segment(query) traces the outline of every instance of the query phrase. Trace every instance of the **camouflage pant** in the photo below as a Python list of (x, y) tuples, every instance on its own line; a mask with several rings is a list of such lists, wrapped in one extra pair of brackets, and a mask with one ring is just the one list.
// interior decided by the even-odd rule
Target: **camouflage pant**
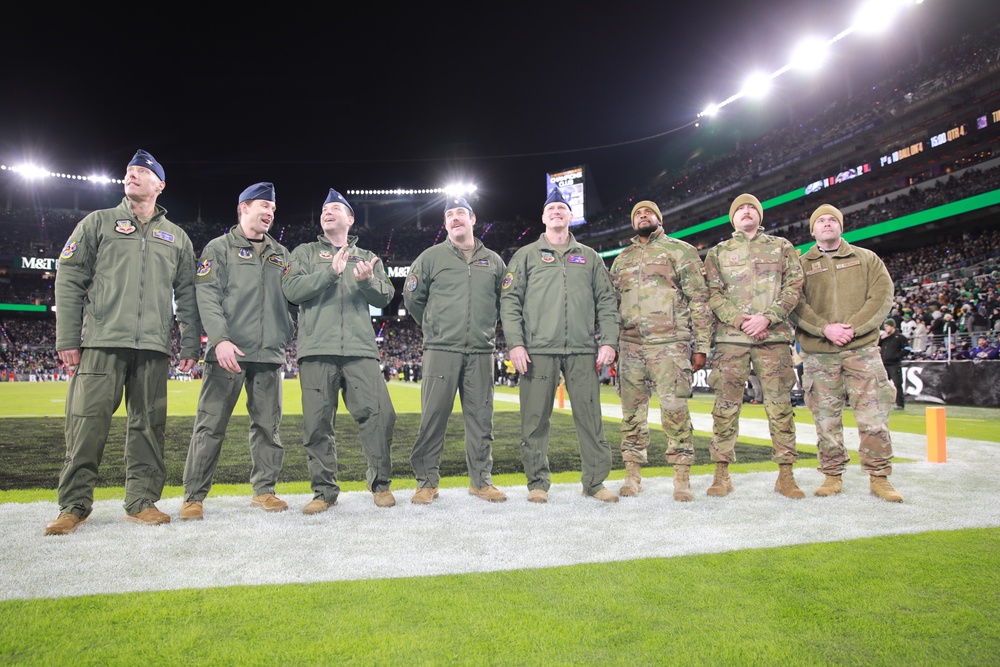
[(798, 457), (795, 439), (794, 412), (790, 398), (790, 391), (795, 382), (790, 346), (786, 343), (772, 343), (753, 346), (721, 343), (715, 346), (708, 383), (715, 392), (713, 412), (713, 437), (711, 445), (711, 460), (719, 462), (732, 462), (736, 461), (734, 448), (739, 434), (739, 418), (742, 407), (744, 390), (752, 363), (762, 385), (765, 408), (773, 447), (772, 460), (779, 464), (794, 463)]
[(691, 393), (692, 375), (690, 359), (690, 345), (686, 342), (649, 346), (638, 345), (622, 342), (618, 366), (618, 377), (623, 419), (621, 427), (623, 461), (647, 464), (647, 450), (650, 440), (648, 421), (648, 409), (653, 386), (657, 389), (661, 410), (661, 424), (667, 440), (666, 460), (669, 464), (690, 465), (694, 464), (693, 431), (687, 400)]
[(870, 475), (883, 476), (891, 474), (892, 445), (888, 424), (889, 412), (895, 397), (895, 390), (884, 369), (878, 347), (873, 347), (830, 353), (804, 355), (804, 387), (806, 404), (812, 412), (817, 432), (819, 460), (819, 471), (827, 475), (842, 475), (850, 457), (844, 447), (842, 415), (846, 396), (852, 406), (860, 437), (859, 454), (862, 467)]

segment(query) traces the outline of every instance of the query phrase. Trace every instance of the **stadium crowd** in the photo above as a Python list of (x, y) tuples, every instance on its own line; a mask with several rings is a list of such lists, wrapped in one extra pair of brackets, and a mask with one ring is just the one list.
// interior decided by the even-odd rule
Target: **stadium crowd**
[[(1000, 24), (962, 38), (949, 47), (859, 89), (849, 97), (826, 103), (812, 118), (782, 125), (753, 141), (743, 142), (723, 154), (703, 156), (678, 170), (664, 174), (655, 186), (631, 193), (576, 231), (581, 239), (598, 237), (612, 230), (630, 228), (629, 212), (636, 195), (656, 200), (669, 221), (672, 212), (731, 191), (857, 137), (918, 106), (960, 88), (964, 83), (997, 71), (1000, 48)], [(996, 348), (1000, 334), (1000, 306), (996, 291), (1000, 250), (1000, 231), (990, 229), (952, 234), (927, 247), (881, 255), (896, 285), (895, 305), (891, 314), (911, 343), (910, 359), (941, 360), (970, 358), (995, 359), (998, 355), (973, 352), (983, 346)], [(913, 174), (904, 190), (893, 183), (875, 181), (850, 193), (850, 201), (837, 201), (840, 207), (856, 206), (849, 214), (851, 228), (856, 229), (1000, 188), (1000, 166), (990, 166), (997, 153), (990, 145)], [(54, 321), (48, 316), (10, 314), (0, 319), (0, 379), (39, 380), (67, 379), (54, 349)], [(0, 209), (0, 247), (5, 255), (54, 259), (82, 215), (78, 210), (13, 208)], [(421, 333), (411, 319), (391, 316), (374, 320), (385, 379), (419, 380), (422, 357)], [(445, 240), (445, 231), (436, 219), (432, 224), (383, 227), (358, 225), (355, 233), (388, 265), (407, 266), (420, 251)], [(0, 303), (54, 305), (53, 272), (35, 273), (0, 271)], [(507, 261), (518, 247), (536, 239), (542, 230), (540, 221), (481, 221), (475, 233)], [(798, 244), (810, 241), (808, 213), (816, 203), (807, 196), (804, 201), (781, 206), (767, 215), (767, 232)], [(276, 225), (270, 233), (289, 249), (316, 239), (316, 221), (295, 220)], [(197, 252), (236, 221), (183, 221)], [(718, 242), (721, 229), (690, 241), (703, 250)], [(298, 373), (294, 340), (287, 351), (285, 376)], [(502, 368), (505, 349), (502, 331), (498, 333), (498, 369)]]

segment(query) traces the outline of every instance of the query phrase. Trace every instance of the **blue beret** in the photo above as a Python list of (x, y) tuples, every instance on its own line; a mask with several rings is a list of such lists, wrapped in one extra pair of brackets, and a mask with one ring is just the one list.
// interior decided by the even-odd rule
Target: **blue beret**
[(351, 212), (353, 216), (354, 212), (354, 209), (342, 195), (334, 189), (331, 188), (327, 197), (323, 205), (324, 207), (333, 202), (338, 202), (346, 206)]
[(247, 201), (258, 199), (275, 202), (275, 194), (274, 185), (269, 182), (260, 182), (246, 188), (239, 196), (238, 204)]
[(570, 207), (570, 203), (564, 197), (559, 187), (554, 187), (550, 192), (543, 206), (543, 208), (553, 203), (562, 203), (569, 207)]
[(149, 169), (158, 177), (160, 181), (165, 181), (164, 171), (162, 165), (149, 153), (141, 149), (139, 149), (127, 166), (132, 166), (136, 165)]
[(453, 196), (448, 199), (445, 206), (445, 213), (449, 210), (456, 208), (464, 208), (468, 210), (470, 214), (475, 214), (472, 208), (464, 198), (456, 196)]

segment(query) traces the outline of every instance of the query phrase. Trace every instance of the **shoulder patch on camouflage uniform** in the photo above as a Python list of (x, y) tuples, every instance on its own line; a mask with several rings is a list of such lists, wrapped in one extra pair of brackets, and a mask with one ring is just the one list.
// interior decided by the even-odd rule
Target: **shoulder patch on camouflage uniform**
[(509, 289), (512, 285), (514, 281), (513, 273), (508, 272), (504, 277), (502, 284), (502, 289)]
[(206, 259), (199, 263), (196, 270), (196, 275), (199, 277), (203, 277), (209, 274), (211, 270), (212, 264), (211, 260)]
[(410, 274), (407, 279), (405, 285), (405, 289), (411, 292), (415, 291), (418, 285), (418, 277), (414, 274)]

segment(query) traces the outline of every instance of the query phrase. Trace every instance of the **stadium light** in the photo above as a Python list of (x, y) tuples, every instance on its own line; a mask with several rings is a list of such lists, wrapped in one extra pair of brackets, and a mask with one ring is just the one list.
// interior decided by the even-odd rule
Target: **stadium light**
[(886, 30), (900, 9), (906, 4), (905, 0), (869, 0), (858, 10), (853, 26), (857, 31), (867, 34), (876, 34)]
[[(901, 10), (909, 6), (922, 4), (924, 0), (868, 0), (857, 13), (854, 24), (848, 27), (825, 42), (813, 38), (802, 43), (793, 54), (792, 63), (779, 68), (767, 78), (766, 84), (793, 68), (802, 69), (818, 69), (830, 46), (856, 32), (872, 33), (886, 28)], [(758, 97), (768, 86), (758, 86), (763, 80), (758, 78), (753, 84), (747, 83), (742, 90), (722, 102), (710, 105), (697, 115), (697, 119), (716, 115), (720, 109), (744, 97)], [(694, 123), (697, 128), (701, 123)]]
[(699, 118), (704, 116), (711, 117), (715, 116), (719, 110), (719, 105), (711, 104), (702, 111), (702, 112), (698, 114)]
[(52, 173), (47, 169), (35, 165), (28, 164), (11, 167), (13, 172), (21, 174), (25, 178), (29, 180), (35, 180), (49, 177)]
[(828, 54), (829, 44), (817, 38), (806, 38), (793, 50), (791, 66), (795, 69), (807, 72), (814, 72), (820, 69), (824, 63)]
[(462, 196), (472, 194), (477, 191), (477, 186), (473, 184), (469, 184), (455, 183), (456, 184), (451, 184), (442, 189), (443, 191), (450, 196)]
[(771, 77), (759, 72), (755, 72), (748, 76), (741, 91), (741, 95), (755, 99), (759, 99), (766, 95), (770, 88), (771, 81)]

